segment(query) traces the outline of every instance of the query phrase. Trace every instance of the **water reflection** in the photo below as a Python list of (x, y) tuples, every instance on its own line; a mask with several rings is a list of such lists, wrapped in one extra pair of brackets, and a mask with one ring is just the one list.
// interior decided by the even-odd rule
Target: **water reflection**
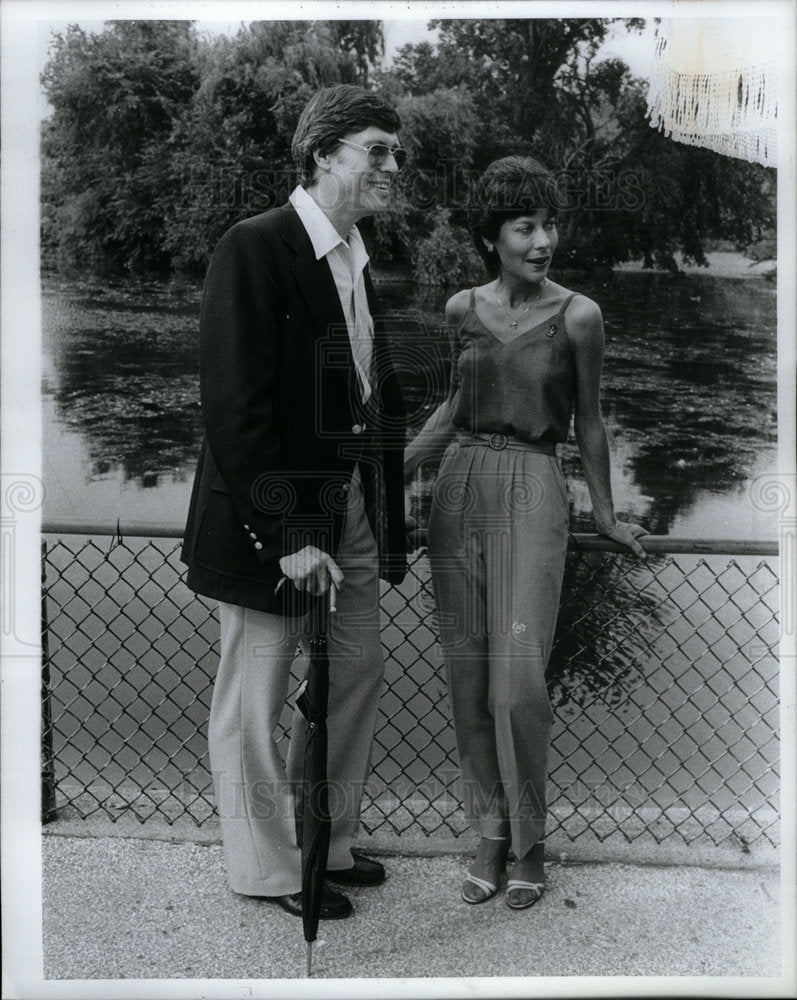
[[(607, 331), (602, 402), (615, 454), (622, 463), (619, 487), (629, 495), (617, 497), (618, 505), (644, 521), (652, 534), (668, 534), (674, 521), (707, 493), (724, 494), (730, 501), (767, 452), (775, 459), (777, 414), (776, 295), (774, 286), (764, 281), (693, 276), (685, 277), (621, 272), (599, 282), (578, 281), (574, 284), (602, 306)], [(438, 345), (444, 293), (435, 300), (426, 295), (412, 302), (430, 339), (429, 373), (447, 367)], [(563, 466), (574, 489), (573, 524), (578, 529), (590, 523), (577, 449), (571, 441), (561, 449)], [(425, 488), (416, 504), (423, 520), (428, 504)], [(417, 402), (412, 381), (405, 387), (410, 401)], [(394, 308), (402, 306), (399, 289), (393, 293)]]
[[(652, 533), (663, 534), (705, 495), (723, 495), (731, 511), (740, 503), (739, 488), (768, 453), (774, 457), (776, 437), (776, 299), (774, 286), (762, 281), (622, 272), (599, 281), (573, 283), (601, 304), (607, 326), (603, 405), (618, 466), (618, 506), (644, 521)], [(52, 397), (59, 442), (65, 430), (79, 435), (88, 457), (86, 492), (90, 498), (91, 483), (119, 470), (124, 480), (155, 495), (164, 483), (185, 482), (186, 503), (201, 433), (198, 387), (198, 315), (200, 291), (198, 285), (122, 284), (49, 280), (44, 287), (45, 395)], [(382, 303), (389, 314), (399, 373), (416, 430), (447, 390), (448, 350), (441, 323), (447, 292), (425, 289), (403, 282), (381, 282)], [(562, 462), (571, 482), (573, 529), (588, 527), (588, 506), (575, 445), (562, 448)], [(426, 491), (416, 501), (424, 520)]]
[[(736, 280), (623, 274), (620, 278), (624, 295), (610, 295), (607, 311), (607, 371), (604, 394), (612, 426), (635, 444), (629, 465), (640, 491), (655, 498), (649, 526), (654, 533), (667, 533), (676, 515), (693, 504), (702, 490), (730, 491), (747, 478), (761, 451), (775, 448), (777, 420), (775, 290), (765, 282)], [(617, 279), (605, 291), (617, 290)]]
[(125, 480), (135, 480), (145, 489), (157, 489), (164, 472), (171, 478), (190, 478), (192, 464), (197, 455), (201, 431), (198, 383), (198, 345), (197, 340), (198, 290), (192, 287), (140, 286), (131, 291), (120, 288), (63, 284), (46, 290), (43, 299), (44, 340), (46, 355), (43, 390), (55, 399), (57, 419), (64, 427), (80, 432), (86, 443), (91, 467), (87, 478), (100, 478), (120, 467)]
[(598, 698), (608, 705), (616, 705), (631, 691), (638, 687), (650, 662), (651, 646), (672, 614), (672, 608), (648, 589), (651, 575), (655, 576), (664, 559), (650, 557), (643, 566), (635, 558), (595, 553), (572, 553), (568, 555), (555, 639), (546, 674), (551, 704), (557, 708), (570, 704), (586, 707)]

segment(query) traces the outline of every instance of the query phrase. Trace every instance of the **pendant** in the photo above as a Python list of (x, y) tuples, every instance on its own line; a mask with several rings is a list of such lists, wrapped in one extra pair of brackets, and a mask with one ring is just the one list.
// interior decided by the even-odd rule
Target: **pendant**
[(516, 329), (518, 325), (518, 321), (514, 321), (510, 323), (510, 327), (513, 329)]

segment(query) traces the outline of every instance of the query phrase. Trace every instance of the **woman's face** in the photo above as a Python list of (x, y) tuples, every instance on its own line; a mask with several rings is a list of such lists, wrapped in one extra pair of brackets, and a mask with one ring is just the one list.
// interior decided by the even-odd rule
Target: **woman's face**
[(502, 276), (514, 278), (537, 285), (546, 277), (552, 258), (558, 244), (558, 236), (555, 216), (550, 209), (542, 208), (533, 213), (508, 220), (503, 223), (494, 246), (499, 258)]

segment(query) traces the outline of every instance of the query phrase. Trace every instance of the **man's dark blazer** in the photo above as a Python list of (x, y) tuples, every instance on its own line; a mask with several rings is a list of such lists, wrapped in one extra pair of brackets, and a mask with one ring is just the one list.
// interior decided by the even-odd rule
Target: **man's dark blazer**
[(193, 489), (181, 557), (188, 566), (187, 584), (199, 594), (225, 602), (276, 613), (296, 613), (285, 606), (283, 586), (275, 597), (280, 557), (313, 543), (334, 556), (341, 535), (347, 486), (356, 462), (361, 470), (368, 515), (378, 544), (381, 578), (399, 583), (406, 570), (403, 469), (404, 407), (369, 274), (364, 279), (375, 327), (372, 399), (364, 407), (355, 374), (347, 327), (327, 259), (316, 260), (312, 244), (294, 208), (289, 203), (233, 225), (220, 240), (210, 262), (202, 300), (200, 330), (200, 395), (205, 432)]

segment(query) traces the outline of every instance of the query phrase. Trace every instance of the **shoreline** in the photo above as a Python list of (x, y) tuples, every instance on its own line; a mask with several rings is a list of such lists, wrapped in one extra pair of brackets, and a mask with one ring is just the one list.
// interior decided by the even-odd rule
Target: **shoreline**
[[(762, 278), (772, 280), (777, 277), (777, 261), (773, 259), (757, 261), (737, 251), (718, 250), (706, 252), (707, 266), (700, 266), (693, 263), (684, 264), (682, 253), (678, 252), (674, 255), (681, 274), (720, 277), (743, 278)], [(615, 265), (612, 270), (618, 272), (629, 272), (645, 274), (662, 274), (673, 273), (661, 268), (645, 268), (641, 266), (642, 261), (638, 260)]]
[[(777, 275), (777, 261), (773, 259), (757, 261), (738, 251), (716, 250), (706, 252), (707, 266), (684, 263), (683, 256), (679, 251), (674, 256), (679, 269), (676, 273), (660, 267), (646, 268), (642, 266), (642, 258), (632, 261), (624, 262), (605, 269), (604, 273), (621, 273), (669, 275), (674, 278), (694, 275), (723, 278), (744, 279), (762, 279), (775, 282)], [(371, 266), (371, 274), (374, 281), (382, 283), (413, 282), (412, 265), (401, 264), (388, 267)], [(562, 267), (559, 273), (578, 274), (586, 273), (579, 269)], [(443, 286), (423, 286), (432, 289)]]
[[(680, 271), (672, 272), (660, 267), (643, 268), (641, 259), (621, 263), (605, 269), (603, 273), (666, 274), (676, 277), (693, 275), (740, 279), (755, 278), (775, 281), (777, 277), (777, 261), (773, 259), (757, 261), (737, 251), (715, 250), (706, 253), (707, 266), (684, 263), (680, 251), (674, 255)], [(200, 295), (203, 282), (201, 277), (182, 276), (128, 275), (102, 275), (60, 272), (56, 269), (43, 267), (40, 276), (42, 290), (50, 290), (60, 282), (71, 284), (78, 283), (91, 286), (103, 284), (113, 288), (122, 285), (126, 287), (150, 285), (181, 288), (193, 288)], [(390, 283), (413, 282), (412, 266), (408, 264), (396, 264), (385, 266), (371, 265), (371, 277), (375, 282)], [(563, 267), (556, 269), (562, 273), (586, 273), (579, 269)], [(431, 289), (439, 286), (429, 285)]]

